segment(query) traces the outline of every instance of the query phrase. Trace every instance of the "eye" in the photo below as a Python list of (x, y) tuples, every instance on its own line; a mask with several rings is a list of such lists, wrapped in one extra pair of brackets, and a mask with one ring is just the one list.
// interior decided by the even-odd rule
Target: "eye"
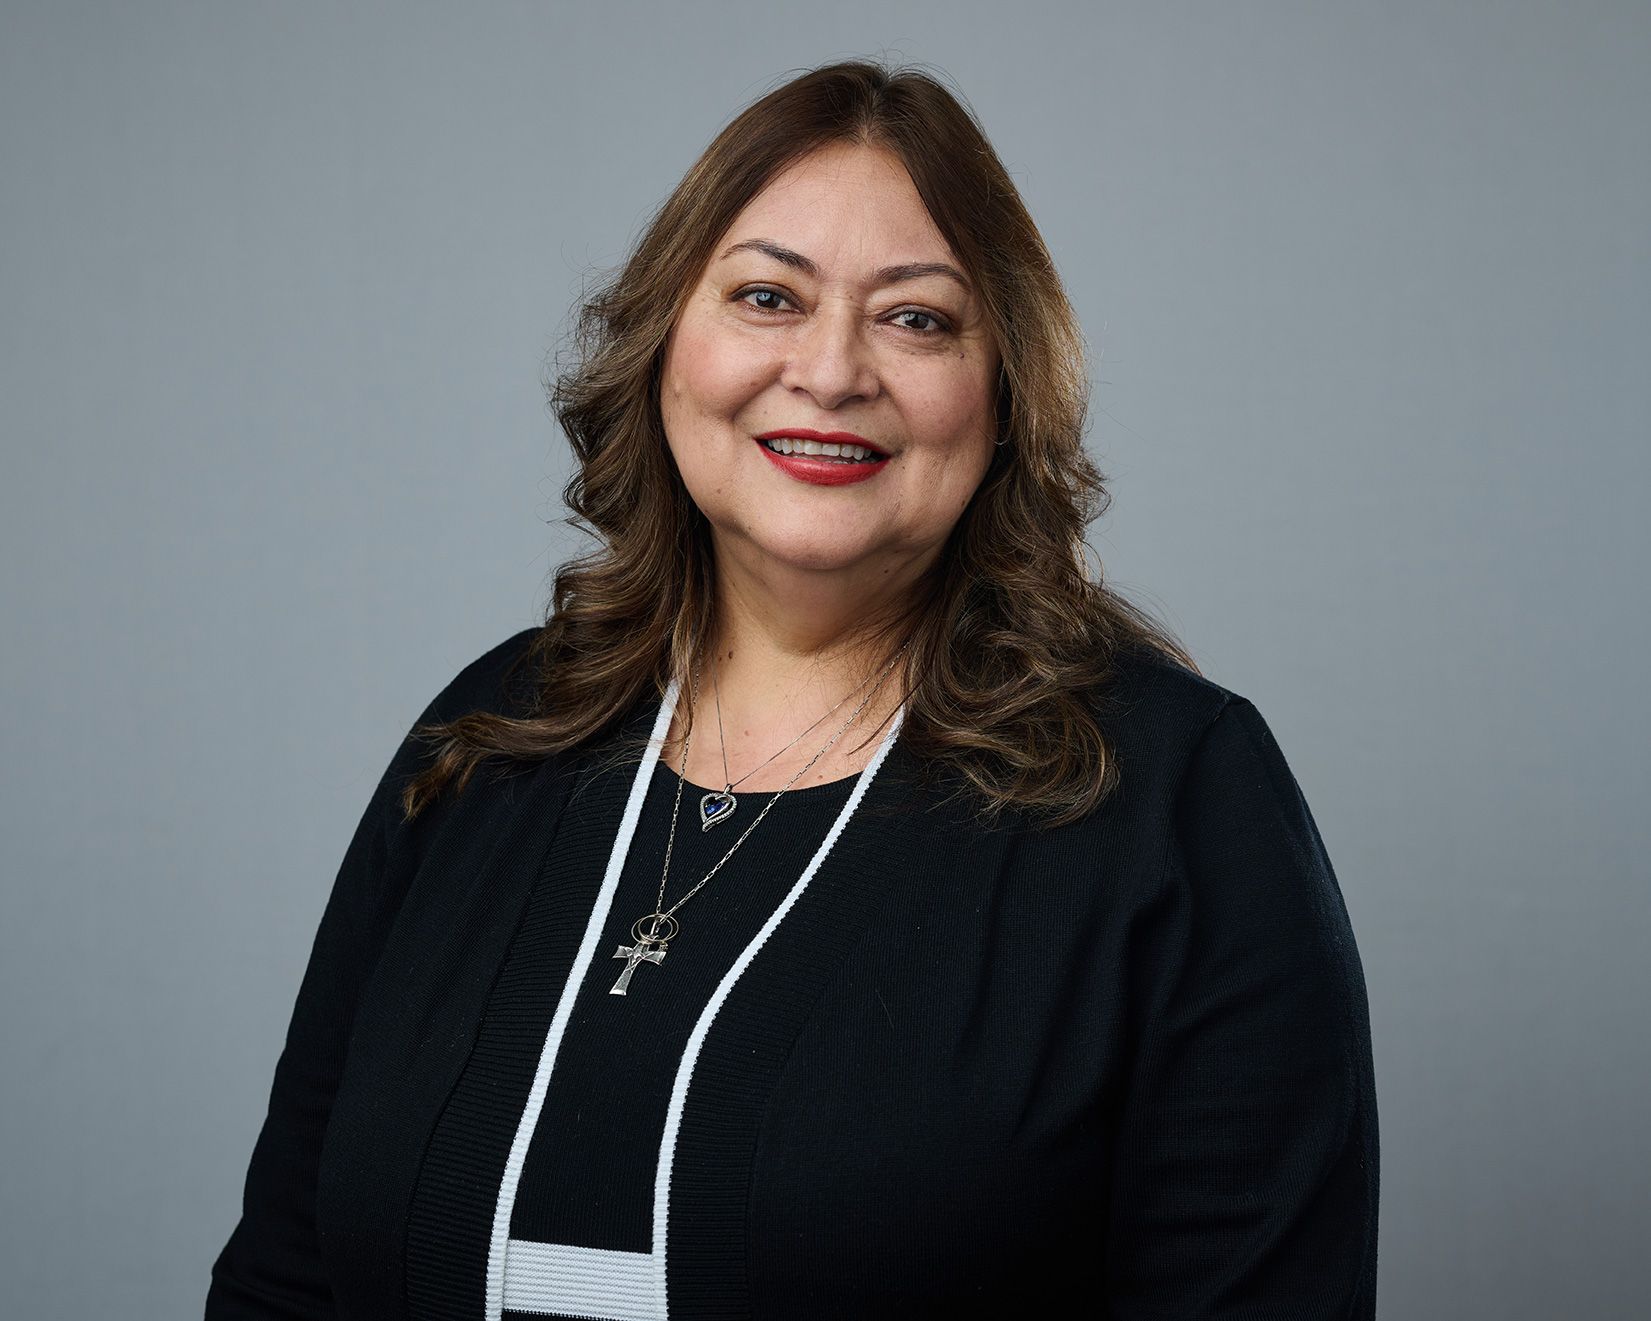
[[(790, 296), (774, 288), (765, 286), (750, 286), (738, 290), (732, 297), (732, 301), (761, 312), (775, 314), (796, 306)], [(908, 308), (890, 314), (889, 320), (921, 337), (930, 337), (947, 332), (950, 328), (944, 320), (934, 313), (920, 309)]]
[(734, 301), (742, 302), (756, 310), (767, 312), (776, 312), (782, 310), (782, 306), (790, 303), (789, 298), (775, 289), (764, 287), (752, 287), (741, 290), (734, 295)]
[(947, 330), (945, 323), (934, 314), (918, 309), (904, 309), (893, 314), (893, 318), (898, 321), (903, 318), (916, 318), (919, 323), (903, 322), (904, 327), (925, 336)]

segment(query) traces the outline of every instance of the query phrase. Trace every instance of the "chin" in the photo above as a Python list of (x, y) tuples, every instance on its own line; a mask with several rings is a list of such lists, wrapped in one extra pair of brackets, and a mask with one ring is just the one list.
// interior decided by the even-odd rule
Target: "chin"
[(864, 562), (865, 554), (852, 552), (838, 543), (830, 545), (794, 545), (759, 547), (760, 552), (771, 563), (801, 571), (822, 573), (851, 569)]
[(808, 572), (827, 572), (852, 568), (866, 559), (874, 547), (857, 539), (845, 537), (843, 528), (792, 529), (784, 530), (760, 528), (747, 532), (744, 539), (755, 553), (770, 563)]

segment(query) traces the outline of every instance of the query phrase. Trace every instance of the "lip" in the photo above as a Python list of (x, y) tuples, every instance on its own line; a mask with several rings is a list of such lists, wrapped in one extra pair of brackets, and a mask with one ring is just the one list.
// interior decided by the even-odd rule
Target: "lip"
[[(822, 432), (809, 429), (793, 428), (762, 433), (754, 437), (762, 454), (773, 464), (792, 478), (814, 485), (833, 486), (852, 484), (867, 480), (883, 470), (888, 464), (889, 456), (880, 449), (854, 433), (840, 432)], [(882, 457), (868, 461), (846, 463), (822, 456), (780, 455), (759, 442), (781, 438), (813, 440), (828, 443), (859, 445)]]

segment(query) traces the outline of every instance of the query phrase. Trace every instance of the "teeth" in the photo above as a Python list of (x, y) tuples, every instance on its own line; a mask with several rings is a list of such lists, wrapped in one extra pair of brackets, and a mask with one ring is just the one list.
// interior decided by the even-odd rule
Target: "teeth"
[(822, 442), (795, 438), (784, 437), (762, 442), (770, 449), (781, 454), (794, 455), (808, 455), (845, 458), (857, 461), (875, 457), (872, 451), (859, 445)]

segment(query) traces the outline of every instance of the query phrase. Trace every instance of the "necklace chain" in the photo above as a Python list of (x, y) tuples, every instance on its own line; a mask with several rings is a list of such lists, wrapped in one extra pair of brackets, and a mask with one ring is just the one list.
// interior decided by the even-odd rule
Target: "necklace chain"
[[(726, 741), (720, 705), (720, 687), (718, 679), (719, 666), (717, 656), (712, 657), (712, 675), (720, 745), (725, 779), (724, 793), (728, 793), (796, 745), (805, 736), (833, 714), (852, 697), (873, 680), (868, 678), (802, 731), (786, 745), (737, 781), (732, 780), (726, 754)], [(686, 745), (684, 751), (684, 767), (686, 759)]]
[[(844, 723), (809, 761), (779, 790), (775, 792), (756, 817), (725, 854), (698, 883), (683, 895), (667, 910), (661, 910), (668, 881), (670, 860), (683, 789), (686, 782), (685, 773), (692, 726), (691, 714), (684, 736), (684, 745), (677, 792), (674, 804), (661, 882), (654, 913), (648, 916), (654, 920), (649, 930), (652, 935), (657, 933), (661, 919), (670, 919), (678, 909), (713, 877), (761, 822), (780, 797), (792, 787), (848, 729), (866, 708), (904, 651), (907, 644), (903, 644), (878, 676), (872, 690)], [(691, 703), (697, 704), (697, 673), (692, 683)]]

